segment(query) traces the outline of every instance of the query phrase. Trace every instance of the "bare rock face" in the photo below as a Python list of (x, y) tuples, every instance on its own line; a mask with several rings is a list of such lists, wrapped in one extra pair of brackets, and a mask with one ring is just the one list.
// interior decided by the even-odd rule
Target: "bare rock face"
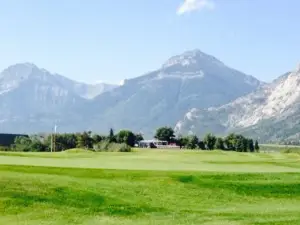
[[(289, 118), (295, 118), (295, 115), (299, 114), (300, 92), (300, 69), (299, 67), (292, 72), (287, 73), (272, 82), (272, 83), (263, 85), (253, 92), (247, 95), (241, 97), (229, 103), (219, 107), (209, 108), (203, 110), (197, 109), (190, 110), (184, 117), (183, 119), (176, 124), (175, 129), (178, 133), (185, 133), (189, 132), (193, 133), (202, 134), (207, 132), (211, 132), (223, 134), (233, 131), (239, 131), (246, 132), (251, 135), (251, 133), (257, 138), (262, 138), (265, 140), (277, 140), (287, 138), (285, 135), (279, 136), (280, 130), (273, 129), (272, 126), (276, 126), (279, 121), (282, 125), (281, 129), (286, 129), (283, 125), (283, 121), (290, 125)], [(296, 135), (293, 131), (289, 136)], [(298, 121), (294, 121), (296, 125)]]
[(94, 125), (90, 130), (95, 130), (100, 127), (107, 131), (111, 127), (116, 129), (127, 128), (147, 134), (152, 135), (154, 130), (160, 126), (175, 126), (176, 122), (189, 110), (193, 108), (203, 108), (222, 105), (231, 101), (254, 90), (262, 83), (252, 76), (247, 75), (228, 67), (214, 57), (206, 54), (198, 50), (194, 50), (172, 57), (168, 60), (158, 69), (145, 75), (132, 79), (127, 80), (122, 86), (95, 98), (92, 104), (94, 108), (92, 111), (96, 112)]
[[(128, 129), (150, 135), (158, 126), (174, 126), (189, 111), (194, 108), (218, 107), (253, 91), (263, 83), (253, 77), (228, 67), (219, 60), (198, 50), (193, 50), (170, 58), (158, 69), (139, 77), (125, 80), (120, 86), (101, 84), (90, 85), (73, 81), (57, 74), (53, 74), (32, 64), (27, 63), (14, 65), (4, 70), (0, 75), (0, 132), (26, 133), (31, 132), (49, 132), (55, 122), (59, 125), (59, 132), (90, 130), (100, 132), (108, 132), (109, 128), (117, 129)], [(195, 115), (192, 110), (191, 115)]]
[(59, 119), (63, 119), (64, 116), (68, 118), (68, 113), (75, 106), (80, 105), (98, 95), (106, 91), (112, 90), (115, 86), (106, 84), (99, 84), (91, 85), (77, 82), (69, 79), (57, 74), (52, 74), (46, 70), (39, 68), (33, 64), (27, 63), (12, 65), (0, 74), (0, 132), (37, 132), (51, 129), (52, 124)]

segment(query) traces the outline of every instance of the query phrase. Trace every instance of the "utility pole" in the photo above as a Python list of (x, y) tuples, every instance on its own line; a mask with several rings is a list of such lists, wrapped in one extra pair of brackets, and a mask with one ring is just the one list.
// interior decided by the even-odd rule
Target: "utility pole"
[(53, 132), (51, 132), (51, 152), (53, 152)]
[(54, 133), (53, 142), (53, 147), (55, 153), (56, 150), (56, 134), (57, 126), (55, 123), (54, 129)]
[(55, 137), (56, 139), (55, 135), (56, 135), (57, 126), (55, 123), (54, 128), (51, 133), (51, 152), (55, 152), (56, 150), (56, 142)]

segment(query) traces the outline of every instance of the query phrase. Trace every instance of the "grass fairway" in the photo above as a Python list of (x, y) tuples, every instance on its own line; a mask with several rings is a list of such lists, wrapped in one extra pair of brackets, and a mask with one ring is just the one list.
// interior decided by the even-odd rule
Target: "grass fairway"
[(159, 224), (173, 225), (212, 224), (263, 224), (300, 224), (300, 156), (296, 154), (252, 154), (221, 152), (190, 152), (162, 151), (154, 150), (129, 153), (35, 153), (0, 153), (0, 224), (11, 225), (62, 225), (69, 224), (92, 225), (103, 224), (107, 225), (124, 224), (148, 225)]
[(285, 145), (269, 144), (264, 144), (260, 145), (261, 152), (280, 152), (289, 150), (292, 151), (296, 153), (300, 153), (300, 146), (294, 145)]

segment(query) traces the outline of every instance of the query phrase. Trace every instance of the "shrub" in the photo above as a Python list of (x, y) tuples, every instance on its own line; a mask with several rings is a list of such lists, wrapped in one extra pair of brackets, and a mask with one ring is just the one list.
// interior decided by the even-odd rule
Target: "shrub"
[(284, 149), (280, 152), (285, 153), (295, 153), (300, 154), (300, 149), (298, 148), (288, 148)]
[(8, 147), (4, 146), (0, 146), (0, 152), (3, 151), (9, 151), (12, 150)]
[(132, 150), (130, 146), (126, 144), (121, 144), (120, 149), (119, 147), (119, 152), (131, 152)]
[(100, 152), (131, 152), (132, 150), (130, 146), (124, 143), (122, 144), (115, 143), (111, 143), (108, 141), (102, 141), (95, 145), (94, 146), (94, 150)]
[(107, 151), (109, 150), (109, 146), (112, 144), (107, 140), (106, 141), (102, 141), (94, 145), (94, 150), (97, 151)]

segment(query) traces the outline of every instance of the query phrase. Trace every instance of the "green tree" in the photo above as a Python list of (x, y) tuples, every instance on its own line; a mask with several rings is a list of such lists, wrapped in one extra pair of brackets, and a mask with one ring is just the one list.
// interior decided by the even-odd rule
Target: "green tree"
[(124, 143), (132, 147), (134, 147), (136, 139), (136, 138), (133, 132), (132, 132), (128, 130), (122, 130), (116, 135), (116, 139), (118, 143)]
[(242, 151), (244, 152), (248, 152), (248, 139), (244, 137), (243, 138), (243, 147)]
[(113, 129), (111, 128), (109, 132), (109, 134), (108, 139), (110, 143), (115, 142), (116, 142), (116, 137), (115, 137)]
[(227, 150), (237, 150), (235, 149), (237, 140), (237, 135), (233, 133), (229, 134), (226, 138), (225, 136), (224, 142), (224, 146), (225, 145)]
[(196, 149), (198, 146), (199, 140), (197, 136), (196, 135), (192, 135), (188, 137), (188, 142), (186, 146), (188, 149)]
[[(75, 134), (69, 133), (71, 134), (56, 134), (55, 137), (55, 151), (63, 151), (69, 149), (75, 148), (77, 145), (77, 136)], [(89, 135), (91, 134), (89, 133), (88, 133)]]
[(92, 148), (93, 146), (93, 139), (91, 137), (91, 132), (84, 132), (80, 134), (79, 133), (77, 140), (77, 147), (84, 148)]
[(254, 148), (256, 152), (259, 152), (260, 147), (259, 146), (258, 141), (256, 139)]
[(178, 135), (175, 139), (176, 146), (177, 144), (180, 148), (180, 150), (183, 146), (183, 136), (182, 135)]
[(250, 152), (254, 152), (255, 151), (254, 146), (254, 144), (253, 139), (248, 139), (248, 148)]
[(135, 133), (135, 140), (136, 142), (140, 142), (140, 141), (144, 140), (143, 135), (141, 133), (137, 133), (136, 135)]
[(92, 137), (93, 141), (95, 144), (101, 142), (103, 139), (103, 137), (97, 134), (94, 134)]
[(215, 148), (215, 149), (224, 150), (225, 149), (224, 144), (223, 138), (219, 137), (216, 139)]
[(29, 151), (40, 152), (46, 152), (48, 149), (46, 145), (40, 140), (36, 139), (32, 140), (32, 141), (30, 145), (30, 149), (32, 149)]
[(46, 145), (42, 142), (42, 139), (41, 139), (36, 136), (26, 137), (22, 136), (18, 136), (17, 138), (16, 136), (13, 146), (13, 150), (15, 151), (30, 152), (28, 151), (35, 152), (45, 152), (47, 149)]
[(176, 138), (176, 143), (179, 147), (180, 145), (180, 148), (184, 147), (188, 147), (187, 146), (189, 142), (189, 141), (188, 137), (180, 135)]
[(170, 142), (175, 138), (174, 131), (171, 127), (162, 127), (157, 129), (154, 137), (159, 140), (161, 141), (165, 141)]
[(13, 147), (14, 151), (18, 151), (27, 152), (32, 151), (31, 147), (32, 141), (29, 137), (19, 136), (17, 136), (14, 141)]
[(236, 140), (235, 150), (238, 152), (242, 152), (243, 151), (244, 145), (243, 138), (239, 136), (238, 136)]
[(31, 139), (28, 137), (21, 136), (17, 136), (15, 139), (14, 144), (26, 145), (30, 145), (31, 143)]
[(205, 144), (204, 141), (199, 141), (198, 143), (198, 147), (202, 150), (206, 150)]
[(216, 138), (213, 134), (209, 133), (210, 134), (206, 134), (204, 138), (204, 142), (207, 147), (207, 149), (212, 150), (214, 149), (216, 141)]

